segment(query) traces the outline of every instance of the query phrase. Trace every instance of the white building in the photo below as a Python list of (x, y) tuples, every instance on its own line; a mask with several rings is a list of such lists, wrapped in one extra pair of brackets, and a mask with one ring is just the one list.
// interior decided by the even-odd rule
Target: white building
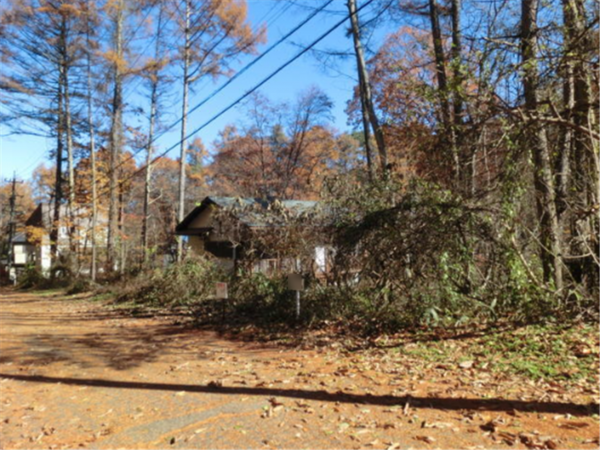
[[(33, 248), (29, 250), (33, 255), (29, 257), (31, 262), (35, 263), (36, 267), (44, 273), (48, 273), (51, 267), (51, 244), (50, 235), (54, 218), (54, 203), (40, 203), (27, 220), (26, 225), (29, 231), (28, 244)], [(59, 257), (68, 253), (73, 245), (84, 252), (91, 247), (91, 211), (89, 207), (78, 205), (76, 213), (73, 217), (73, 222), (71, 226), (67, 222), (70, 217), (67, 205), (60, 205), (60, 223), (58, 227), (57, 250)], [(106, 246), (106, 241), (105, 233), (97, 231), (106, 229), (107, 220), (105, 215), (99, 215), (96, 228), (97, 232), (96, 241), (97, 245)], [(70, 238), (69, 226), (73, 227), (73, 232)]]

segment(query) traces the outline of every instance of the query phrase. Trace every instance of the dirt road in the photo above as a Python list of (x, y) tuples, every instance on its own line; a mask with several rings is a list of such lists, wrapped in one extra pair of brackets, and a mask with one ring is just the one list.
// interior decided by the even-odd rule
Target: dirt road
[(598, 448), (598, 420), (583, 394), (574, 393), (568, 400), (541, 394), (532, 386), (530, 395), (513, 394), (515, 379), (478, 379), (476, 372), (437, 370), (431, 379), (422, 379), (398, 353), (380, 354), (375, 363), (360, 353), (343, 353), (334, 348), (310, 350), (287, 349), (227, 340), (212, 332), (187, 329), (168, 318), (135, 318), (119, 316), (101, 304), (52, 294), (0, 292), (0, 448), (356, 448)]

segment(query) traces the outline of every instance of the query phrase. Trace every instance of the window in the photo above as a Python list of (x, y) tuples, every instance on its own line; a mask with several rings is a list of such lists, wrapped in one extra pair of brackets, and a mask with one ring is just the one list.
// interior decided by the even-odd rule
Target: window
[(327, 264), (326, 249), (325, 247), (315, 247), (315, 262), (318, 271), (325, 272)]

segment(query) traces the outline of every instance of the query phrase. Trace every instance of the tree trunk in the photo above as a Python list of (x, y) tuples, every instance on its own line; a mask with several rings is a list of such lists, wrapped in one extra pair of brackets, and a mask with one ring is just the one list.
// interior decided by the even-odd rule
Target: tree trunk
[(455, 176), (460, 182), (460, 187), (467, 191), (469, 184), (471, 185), (471, 193), (474, 194), (474, 183), (471, 182), (476, 178), (476, 156), (474, 151), (471, 157), (471, 163), (467, 166), (471, 168), (460, 178), (463, 171), (461, 169), (462, 165), (461, 156), (468, 158), (463, 149), (464, 94), (463, 90), (464, 76), (462, 64), (462, 35), (460, 15), (461, 11), (461, 0), (452, 0), (451, 6), (452, 28), (452, 40), (451, 55), (452, 77), (451, 90), (453, 94), (453, 126), (451, 134), (455, 164)]
[[(561, 131), (559, 147), (559, 154), (556, 163), (556, 198), (558, 220), (562, 223), (563, 215), (567, 211), (568, 204), (569, 189), (571, 168), (570, 167), (573, 149), (573, 129), (569, 127), (563, 127)], [(573, 68), (571, 62), (567, 61), (564, 68), (563, 78), (563, 103), (566, 116), (563, 118), (569, 121), (572, 120), (572, 112), (574, 108), (574, 79)]]
[[(59, 232), (61, 217), (60, 207), (62, 202), (63, 193), (62, 189), (63, 179), (62, 173), (63, 153), (64, 146), (63, 139), (64, 118), (63, 109), (63, 93), (62, 76), (59, 76), (59, 81), (57, 97), (57, 132), (56, 161), (53, 218), (50, 233), (50, 242), (51, 266), (55, 266), (58, 261), (58, 248)], [(50, 276), (54, 276), (52, 272)]]
[(87, 81), (88, 97), (87, 101), (88, 113), (89, 151), (91, 166), (91, 184), (92, 202), (91, 237), (90, 241), (91, 247), (91, 266), (90, 270), (91, 279), (95, 282), (97, 273), (97, 252), (96, 239), (97, 213), (97, 176), (95, 142), (95, 133), (93, 121), (92, 100), (93, 87), (92, 82), (91, 44), (91, 31), (89, 27), (89, 22), (90, 18), (88, 16), (88, 25), (86, 38), (87, 44)]
[[(589, 61), (597, 51), (590, 36), (590, 29), (586, 23), (585, 4), (584, 0), (563, 0), (563, 8), (565, 35), (565, 109), (567, 117), (563, 117), (580, 129), (590, 129), (594, 130), (598, 128), (598, 119), (592, 105), (597, 105), (597, 99), (592, 99), (592, 76)], [(561, 201), (558, 206), (564, 209), (569, 205), (572, 209), (580, 211), (590, 211), (598, 204), (600, 197), (598, 140), (586, 133), (568, 128), (563, 132), (570, 140), (570, 153), (562, 156), (564, 160), (570, 155), (570, 173), (565, 171), (566, 180), (559, 185), (558, 194)], [(598, 255), (599, 249), (597, 237), (600, 233), (600, 212), (596, 211), (583, 218), (571, 213), (569, 219), (572, 238), (569, 253), (577, 255), (593, 254)], [(600, 275), (598, 265), (593, 263), (593, 259), (589, 257), (588, 276), (585, 282), (590, 291), (597, 289)]]
[(382, 129), (377, 118), (373, 102), (368, 70), (367, 69), (361, 40), (359, 20), (356, 5), (356, 0), (348, 0), (347, 5), (351, 21), (351, 28), (357, 62), (357, 66), (361, 98), (361, 103), (363, 106), (363, 112), (368, 112), (368, 119), (373, 129), (378, 151), (382, 173), (386, 173), (388, 169), (388, 158)]
[(367, 162), (367, 166), (369, 181), (373, 182), (374, 178), (373, 156), (370, 139), (371, 138), (369, 120), (369, 114), (364, 101), (364, 97), (363, 88), (362, 77), (359, 77), (362, 81), (359, 84), (361, 92), (360, 95), (361, 103), (361, 107), (363, 126), (363, 132), (365, 143), (365, 150)]
[(69, 71), (70, 66), (69, 59), (68, 45), (66, 33), (67, 26), (65, 17), (63, 17), (61, 26), (62, 48), (62, 61), (63, 67), (62, 74), (64, 78), (63, 82), (64, 86), (64, 102), (65, 124), (67, 158), (68, 172), (68, 208), (69, 223), (67, 228), (69, 241), (69, 256), (70, 266), (74, 262), (75, 246), (76, 245), (74, 237), (75, 227), (75, 194), (74, 171), (74, 162), (72, 130), (72, 123), (70, 103), (70, 94)]
[(464, 98), (462, 88), (463, 79), (462, 58), (462, 37), (460, 17), (461, 0), (452, 0), (451, 8), (452, 22), (452, 51), (451, 51), (453, 75), (453, 89), (454, 123), (455, 127), (459, 128), (463, 121)]
[[(148, 226), (150, 214), (149, 208), (150, 204), (151, 178), (151, 168), (154, 133), (157, 110), (159, 84), (160, 80), (159, 76), (160, 66), (153, 69), (152, 76), (150, 106), (149, 124), (148, 143), (146, 147), (146, 162), (145, 175), (143, 216), (142, 231), (142, 249), (143, 253), (142, 258), (143, 263), (147, 263), (148, 259)], [(159, 4), (160, 8), (156, 30), (156, 40), (154, 60), (158, 63), (161, 57), (162, 16), (163, 12), (162, 8)]]
[(119, 241), (119, 261), (118, 265), (120, 274), (124, 274), (125, 268), (125, 240), (122, 238), (124, 236), (124, 197), (123, 186), (122, 184), (119, 185), (118, 204), (118, 226), (119, 234), (121, 238)]
[(457, 149), (452, 117), (448, 95), (448, 84), (446, 68), (446, 61), (439, 19), (439, 13), (436, 0), (429, 0), (430, 19), (431, 25), (437, 81), (442, 112), (442, 117), (444, 136), (444, 143), (449, 144), (454, 166), (454, 175), (456, 181), (460, 176), (460, 163)]
[(149, 209), (150, 203), (151, 180), (152, 144), (154, 137), (154, 130), (156, 113), (157, 91), (157, 84), (153, 82), (151, 96), (151, 104), (149, 122), (149, 129), (148, 142), (146, 150), (146, 162), (145, 173), (144, 196), (143, 217), (142, 230), (142, 239), (143, 261), (145, 263), (147, 262), (148, 240), (148, 225), (150, 213)]
[[(186, 174), (185, 175), (187, 143), (186, 135), (188, 104), (189, 78), (190, 52), (191, 43), (190, 28), (191, 0), (186, 0), (184, 37), (185, 41), (183, 60), (183, 87), (181, 137), (180, 158), (178, 215), (178, 222), (183, 221), (185, 212), (185, 188)], [(183, 241), (179, 236), (177, 239), (177, 262), (181, 262), (183, 255)]]
[(123, 29), (124, 2), (121, 0), (115, 6), (116, 10), (114, 19), (115, 27), (114, 44), (117, 61), (114, 65), (113, 70), (113, 84), (112, 118), (109, 142), (110, 148), (110, 167), (109, 171), (110, 179), (109, 189), (110, 191), (107, 244), (107, 270), (113, 272), (116, 259), (115, 253), (118, 222), (118, 179), (117, 166), (121, 152), (122, 144), (123, 122), (122, 124), (123, 104), (122, 92), (123, 86), (123, 75), (121, 71), (121, 62), (123, 58)]
[(521, 35), (521, 48), (523, 71), (523, 84), (525, 100), (525, 108), (530, 119), (528, 136), (528, 143), (533, 152), (534, 168), (534, 179), (538, 217), (541, 225), (540, 250), (545, 282), (553, 282), (557, 291), (561, 291), (563, 287), (563, 272), (561, 243), (556, 210), (554, 184), (550, 154), (545, 129), (536, 118), (543, 114), (539, 106), (539, 98), (538, 88), (539, 80), (537, 56), (537, 0), (522, 0)]

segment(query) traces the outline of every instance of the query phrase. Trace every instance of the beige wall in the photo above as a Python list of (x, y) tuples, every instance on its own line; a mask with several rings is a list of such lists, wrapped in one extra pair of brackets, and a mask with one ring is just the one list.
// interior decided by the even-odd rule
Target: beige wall
[(204, 244), (204, 239), (199, 236), (189, 236), (188, 241), (189, 248), (191, 252), (195, 255), (201, 255), (204, 253), (205, 249)]
[(188, 228), (207, 228), (212, 226), (212, 210), (213, 206), (209, 205), (201, 214), (194, 218), (190, 224), (189, 224)]

